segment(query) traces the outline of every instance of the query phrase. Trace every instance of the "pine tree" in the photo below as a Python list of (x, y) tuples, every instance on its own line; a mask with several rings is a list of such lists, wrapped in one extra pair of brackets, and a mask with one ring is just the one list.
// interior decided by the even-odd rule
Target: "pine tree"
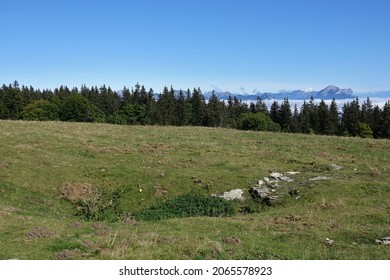
[(371, 126), (370, 126), (373, 132), (373, 137), (376, 138), (382, 138), (382, 112), (381, 108), (377, 105), (376, 104), (373, 108), (372, 117)]
[(186, 98), (184, 95), (183, 91), (180, 88), (177, 104), (177, 125), (181, 126), (185, 126), (189, 124), (189, 117), (187, 113), (186, 105), (187, 103)]
[(163, 92), (160, 96), (157, 102), (157, 108), (159, 116), (159, 123), (163, 125), (175, 125), (177, 122), (177, 114), (176, 116), (177, 103), (172, 86), (170, 90), (165, 86), (163, 90)]
[(343, 110), (342, 123), (342, 127), (344, 131), (344, 134), (346, 134), (354, 137), (359, 135), (359, 127), (360, 107), (358, 99), (359, 98), (357, 98), (350, 103), (349, 102), (344, 105)]
[(330, 129), (330, 134), (333, 135), (338, 135), (340, 130), (340, 125), (339, 114), (337, 104), (334, 98), (333, 97), (329, 110), (329, 117), (331, 126)]
[(192, 115), (191, 124), (197, 126), (202, 126), (205, 118), (205, 110), (206, 106), (204, 97), (202, 93), (199, 88), (197, 89), (194, 88), (191, 99), (190, 100), (192, 112)]
[(390, 138), (390, 101), (387, 101), (384, 106), (382, 112), (381, 116), (382, 114), (381, 120), (382, 118), (381, 127), (381, 133), (383, 138)]
[(291, 108), (288, 98), (285, 98), (281, 105), (278, 113), (279, 123), (283, 132), (291, 132), (291, 126), (290, 128), (291, 123), (291, 119), (292, 115)]
[(332, 134), (333, 131), (332, 124), (330, 117), (330, 114), (328, 106), (324, 101), (322, 99), (318, 107), (318, 133), (320, 134), (324, 134), (328, 135)]
[(157, 107), (153, 89), (151, 87), (147, 95), (147, 100), (145, 110), (145, 124), (154, 124), (158, 123), (157, 117), (156, 112), (157, 114)]
[(14, 120), (18, 119), (22, 116), (21, 115), (23, 108), (23, 104), (24, 104), (22, 95), (19, 86), (19, 84), (15, 81), (12, 86), (11, 83), (8, 87), (4, 85), (3, 86), (3, 104), (2, 115)]
[(208, 126), (213, 127), (217, 127), (221, 125), (222, 117), (222, 108), (221, 103), (216, 95), (214, 89), (207, 105), (205, 125)]
[(310, 124), (309, 105), (305, 100), (301, 108), (299, 116), (299, 118), (300, 132), (308, 134), (313, 132), (313, 130), (311, 128)]
[(294, 111), (292, 117), (291, 116), (290, 132), (295, 133), (300, 133), (301, 131), (299, 121), (299, 112), (297, 106), (297, 104), (295, 104), (294, 107)]
[(265, 113), (263, 114), (269, 115), (269, 112), (266, 104), (262, 101), (261, 97), (258, 96), (257, 99), (255, 107), (256, 107), (255, 110), (257, 112)]
[(278, 102), (278, 101), (275, 100), (272, 104), (270, 110), (270, 116), (273, 122), (280, 124), (281, 124), (281, 121), (279, 113), (280, 113), (280, 106)]
[(311, 97), (308, 104), (308, 110), (310, 126), (310, 130), (316, 134), (318, 133), (319, 127), (318, 111), (318, 107), (314, 102), (314, 98), (312, 95)]

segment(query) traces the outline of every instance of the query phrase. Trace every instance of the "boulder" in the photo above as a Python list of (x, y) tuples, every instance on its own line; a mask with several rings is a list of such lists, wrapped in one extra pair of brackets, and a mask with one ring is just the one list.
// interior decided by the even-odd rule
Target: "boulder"
[(213, 195), (213, 196), (222, 198), (228, 200), (243, 200), (245, 199), (243, 195), (243, 193), (244, 193), (242, 189), (233, 189), (233, 190), (225, 192), (222, 194), (217, 194)]
[(379, 244), (388, 245), (390, 245), (390, 237), (386, 237), (379, 239), (375, 239), (375, 242)]

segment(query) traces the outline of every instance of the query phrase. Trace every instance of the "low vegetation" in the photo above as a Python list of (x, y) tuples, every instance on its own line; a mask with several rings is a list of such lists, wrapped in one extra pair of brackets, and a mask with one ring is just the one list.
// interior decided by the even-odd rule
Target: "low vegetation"
[[(126, 126), (64, 122), (0, 121), (0, 259), (390, 259), (390, 247), (374, 241), (390, 235), (390, 181), (390, 148), (387, 140), (232, 130), (219, 128), (154, 126)], [(295, 170), (292, 182), (279, 181), (278, 198), (266, 204), (252, 199), (249, 190), (272, 172), (286, 173)], [(227, 201), (212, 195), (239, 188), (244, 191), (245, 202)]]

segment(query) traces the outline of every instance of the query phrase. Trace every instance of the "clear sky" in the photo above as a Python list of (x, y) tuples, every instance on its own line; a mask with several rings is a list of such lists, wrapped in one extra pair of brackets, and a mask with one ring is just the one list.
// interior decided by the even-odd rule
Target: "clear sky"
[(158, 91), (165, 85), (186, 89), (200, 86), (204, 91), (214, 88), (238, 90), (242, 87), (249, 93), (256, 88), (260, 92), (312, 88), (319, 90), (331, 84), (344, 88), (351, 88), (356, 92), (390, 90), (390, 1), (385, 0), (220, 0), (14, 0), (0, 2), (0, 84), (18, 80), (20, 84), (31, 85), (37, 88), (53, 88), (64, 84), (70, 87), (83, 85), (92, 86), (105, 84), (120, 90), (124, 85), (131, 87), (137, 82)]

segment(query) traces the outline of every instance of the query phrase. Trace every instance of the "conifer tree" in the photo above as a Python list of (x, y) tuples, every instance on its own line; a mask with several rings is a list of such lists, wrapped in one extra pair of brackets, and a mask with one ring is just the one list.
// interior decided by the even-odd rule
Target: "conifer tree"
[(205, 100), (203, 95), (199, 88), (197, 89), (194, 88), (191, 99), (190, 100), (192, 112), (192, 116), (191, 123), (192, 125), (199, 126), (203, 125), (204, 120), (205, 116), (205, 109), (206, 105), (205, 104)]
[(278, 102), (278, 101), (275, 100), (272, 104), (270, 110), (270, 116), (273, 122), (280, 124), (281, 123), (280, 114), (280, 106)]
[(330, 134), (333, 135), (337, 135), (339, 134), (340, 126), (339, 114), (337, 104), (334, 98), (333, 97), (329, 110), (329, 117), (331, 126), (330, 129)]
[(222, 108), (221, 103), (216, 95), (214, 89), (207, 105), (206, 116), (205, 126), (217, 127), (221, 125), (222, 117)]
[(390, 138), (390, 101), (387, 101), (384, 106), (382, 112), (381, 117), (382, 121), (380, 126), (381, 128), (381, 134), (383, 138)]
[(320, 134), (324, 134), (328, 135), (332, 134), (333, 130), (332, 125), (330, 118), (330, 114), (328, 106), (324, 101), (322, 99), (318, 107), (318, 133)]
[(290, 128), (291, 123), (291, 119), (292, 115), (291, 108), (288, 98), (285, 98), (280, 107), (279, 112), (277, 112), (279, 120), (279, 123), (283, 132), (291, 132), (291, 126)]
[(294, 111), (292, 117), (291, 116), (290, 132), (295, 133), (300, 133), (301, 131), (299, 121), (299, 112), (297, 106), (297, 104), (295, 104), (294, 107)]

